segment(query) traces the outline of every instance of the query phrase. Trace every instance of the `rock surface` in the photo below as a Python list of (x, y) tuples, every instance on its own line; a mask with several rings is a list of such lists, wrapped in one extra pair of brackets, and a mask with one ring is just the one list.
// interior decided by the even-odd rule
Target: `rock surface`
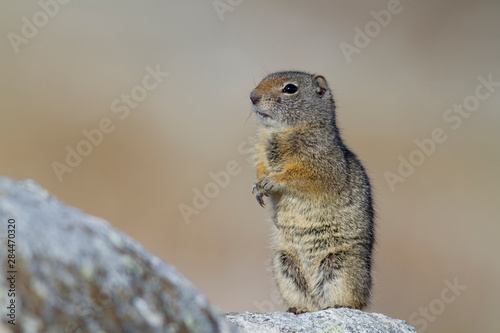
[(346, 309), (333, 309), (296, 316), (288, 313), (230, 313), (224, 318), (191, 283), (176, 270), (145, 251), (141, 246), (124, 234), (112, 228), (106, 221), (85, 214), (60, 202), (31, 180), (20, 182), (0, 177), (0, 298), (0, 332), (70, 332), (74, 333), (99, 332), (301, 332), (416, 332), (407, 323), (381, 315)]
[(297, 316), (291, 313), (286, 313), (278, 312), (261, 314), (259, 313), (230, 313), (226, 314), (226, 318), (240, 327), (247, 332), (276, 333), (311, 333), (311, 332), (324, 333), (416, 333), (415, 329), (405, 322), (400, 320), (393, 319), (381, 314), (373, 313), (369, 313), (357, 310), (343, 308), (341, 309), (330, 309), (312, 313), (305, 313)]
[[(239, 330), (225, 320), (193, 286), (190, 282), (176, 270), (148, 253), (132, 239), (114, 229), (105, 221), (85, 214), (76, 209), (65, 206), (32, 181), (17, 182), (0, 177), (0, 268), (2, 273), (0, 281), (1, 332), (204, 332), (238, 332)], [(7, 261), (8, 224), (15, 224), (15, 253), (15, 263)], [(12, 319), (6, 315), (11, 299), (15, 300), (15, 326), (7, 322)], [(15, 290), (15, 297), (9, 297), (9, 289)], [(3, 276), (14, 276), (13, 284)]]

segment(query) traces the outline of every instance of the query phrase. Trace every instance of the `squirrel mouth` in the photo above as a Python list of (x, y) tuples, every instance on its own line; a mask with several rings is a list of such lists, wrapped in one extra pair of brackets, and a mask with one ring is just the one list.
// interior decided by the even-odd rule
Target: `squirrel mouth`
[(262, 117), (262, 118), (266, 118), (270, 116), (266, 114), (258, 111), (256, 111), (258, 115)]
[(264, 119), (269, 118), (271, 117), (267, 114), (258, 110), (255, 107), (254, 111), (258, 116)]

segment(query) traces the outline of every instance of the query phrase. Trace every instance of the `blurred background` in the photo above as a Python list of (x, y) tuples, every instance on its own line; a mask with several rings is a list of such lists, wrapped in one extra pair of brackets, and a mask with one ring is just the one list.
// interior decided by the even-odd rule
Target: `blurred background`
[(260, 207), (250, 192), (254, 178), (250, 149), (255, 132), (255, 120), (250, 113), (249, 93), (264, 76), (272, 71), (298, 69), (325, 75), (337, 98), (337, 118), (347, 145), (361, 158), (373, 182), (377, 215), (377, 238), (374, 273), (375, 283), (373, 300), (369, 310), (411, 322), (419, 332), (493, 332), (498, 330), (500, 262), (499, 188), (500, 138), (500, 1), (464, 1), (252, 1), (244, 0), (188, 1), (45, 1), (4, 1), (0, 6), (0, 174), (20, 180), (31, 178), (66, 203), (106, 220), (141, 243), (147, 250), (182, 271), (221, 311), (285, 311), (274, 287), (268, 261), (271, 230), (268, 211)]

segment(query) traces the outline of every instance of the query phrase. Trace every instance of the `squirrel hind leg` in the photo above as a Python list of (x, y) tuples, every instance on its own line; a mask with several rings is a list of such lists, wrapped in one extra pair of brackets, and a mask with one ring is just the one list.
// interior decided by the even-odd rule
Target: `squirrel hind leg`
[(303, 293), (306, 294), (308, 290), (308, 287), (306, 279), (303, 273), (297, 264), (295, 259), (289, 254), (285, 252), (280, 252), (278, 255), (278, 268), (282, 276), (286, 279), (291, 281), (296, 288)]
[[(351, 263), (346, 262), (347, 253), (343, 251), (331, 253), (324, 257), (320, 263), (316, 278), (315, 289), (315, 295), (321, 309), (334, 308), (343, 308), (362, 309), (366, 307), (369, 299), (369, 289), (371, 285), (369, 276), (365, 276), (359, 273), (359, 270), (353, 269)], [(361, 271), (366, 273), (366, 270)]]
[(273, 268), (276, 282), (281, 295), (285, 303), (289, 307), (288, 311), (297, 314), (303, 313), (311, 310), (309, 306), (310, 300), (309, 286), (305, 276), (297, 261), (292, 254), (285, 251), (278, 251), (275, 255), (273, 261)]
[(321, 260), (315, 278), (314, 293), (314, 297), (319, 305), (319, 309), (338, 308), (344, 307), (348, 308), (352, 308), (354, 304), (350, 304), (349, 289), (345, 284), (345, 274), (346, 274), (344, 261), (345, 257), (345, 252), (341, 251), (337, 251), (328, 254)]
[(331, 253), (321, 260), (318, 271), (318, 278), (316, 284), (316, 289), (323, 293), (324, 290), (324, 286), (329, 282), (337, 278), (342, 268), (342, 264), (344, 252), (340, 251), (335, 253)]

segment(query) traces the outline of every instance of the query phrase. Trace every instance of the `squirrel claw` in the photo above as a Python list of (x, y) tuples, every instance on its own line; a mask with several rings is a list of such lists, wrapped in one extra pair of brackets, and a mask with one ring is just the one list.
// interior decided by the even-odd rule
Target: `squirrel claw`
[(264, 194), (261, 187), (257, 182), (252, 189), (252, 194), (254, 194), (255, 198), (262, 208), (263, 207), (265, 206), (265, 203), (263, 199)]
[(265, 203), (263, 199), (263, 194), (258, 194), (260, 195), (256, 195), (256, 198), (261, 207), (265, 208), (263, 207), (265, 207)]
[(264, 207), (265, 205), (263, 197), (264, 196), (264, 192), (262, 192), (262, 189), (259, 184), (256, 183), (253, 188), (252, 190), (252, 194), (255, 195), (255, 198), (261, 207)]

